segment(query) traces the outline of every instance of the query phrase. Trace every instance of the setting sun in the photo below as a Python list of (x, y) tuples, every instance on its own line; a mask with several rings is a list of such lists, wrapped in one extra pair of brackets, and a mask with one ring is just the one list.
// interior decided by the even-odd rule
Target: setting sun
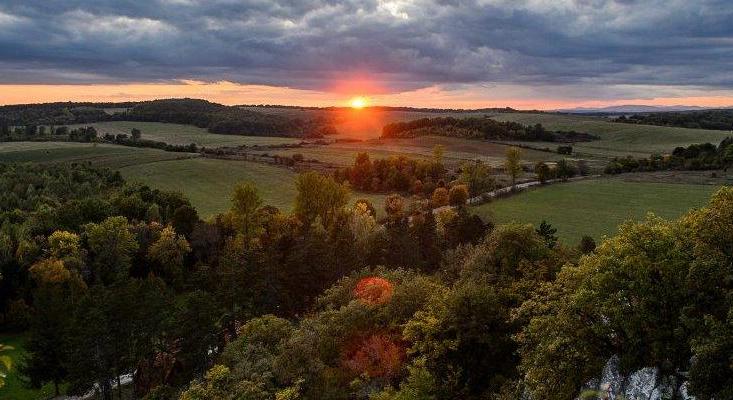
[(361, 97), (355, 97), (350, 100), (350, 106), (355, 109), (361, 109), (367, 106), (368, 102), (367, 98), (363, 97), (359, 96)]

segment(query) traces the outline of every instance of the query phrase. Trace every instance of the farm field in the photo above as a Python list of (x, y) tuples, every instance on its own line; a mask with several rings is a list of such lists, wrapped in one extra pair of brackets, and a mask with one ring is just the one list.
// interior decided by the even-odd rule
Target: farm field
[[(351, 165), (358, 153), (368, 152), (371, 158), (375, 159), (401, 155), (406, 155), (413, 158), (432, 158), (433, 146), (440, 145), (444, 147), (444, 159), (446, 164), (451, 167), (456, 167), (463, 162), (473, 160), (480, 160), (494, 166), (501, 165), (504, 161), (507, 149), (511, 146), (483, 141), (437, 136), (425, 136), (417, 138), (393, 139), (373, 139), (360, 142), (348, 142), (334, 143), (324, 146), (268, 151), (269, 154), (276, 154), (282, 156), (291, 156), (297, 153), (301, 153), (307, 158), (312, 158), (341, 165)], [(528, 163), (533, 163), (537, 161), (555, 161), (563, 157), (555, 153), (528, 149), (522, 149), (523, 160)]]
[[(513, 121), (525, 124), (534, 124), (539, 123), (552, 130), (573, 130), (590, 133), (598, 136), (602, 139), (589, 142), (577, 143), (575, 147), (575, 151), (603, 157), (610, 157), (630, 155), (637, 157), (643, 157), (655, 153), (670, 153), (676, 146), (687, 146), (691, 144), (710, 142), (716, 145), (726, 137), (731, 136), (731, 132), (659, 126), (628, 124), (610, 122), (603, 117), (580, 116), (546, 113), (499, 113), (490, 115), (492, 118), (501, 121)], [(548, 146), (552, 148), (558, 144), (548, 143), (528, 142), (529, 145), (540, 147)]]
[(115, 134), (129, 134), (134, 127), (142, 131), (142, 138), (152, 140), (165, 142), (171, 144), (185, 145), (196, 142), (197, 146), (211, 147), (249, 145), (267, 145), (289, 143), (298, 143), (301, 139), (282, 137), (254, 136), (226, 135), (210, 133), (205, 129), (189, 125), (153, 122), (121, 121), (110, 121), (79, 125), (71, 125), (70, 128), (81, 126), (94, 126), (100, 136), (106, 133)]
[(589, 235), (599, 243), (603, 236), (615, 234), (618, 225), (630, 219), (641, 220), (650, 211), (663, 218), (677, 218), (691, 208), (703, 206), (709, 200), (710, 196), (719, 186), (682, 183), (665, 183), (630, 181), (617, 177), (557, 184), (530, 190), (505, 199), (501, 199), (471, 208), (474, 212), (483, 218), (500, 223), (515, 221), (539, 225), (543, 219), (558, 229), (557, 234), (563, 242), (573, 245), (579, 242), (583, 235)]
[[(139, 182), (158, 189), (181, 192), (191, 201), (202, 217), (207, 218), (230, 209), (230, 195), (234, 186), (239, 182), (248, 181), (256, 186), (265, 204), (272, 205), (284, 211), (291, 211), (296, 196), (295, 179), (297, 174), (284, 168), (254, 162), (197, 158), (125, 167), (120, 170), (125, 179), (132, 182)], [(383, 195), (352, 193), (352, 202), (360, 198), (369, 199), (380, 212), (383, 207)]]
[[(691, 144), (709, 142), (717, 144), (732, 133), (723, 131), (644, 125), (613, 123), (602, 117), (549, 113), (519, 113), (515, 112), (473, 113), (436, 113), (420, 111), (388, 111), (367, 109), (363, 110), (339, 110), (333, 111), (302, 109), (256, 108), (258, 111), (304, 118), (311, 118), (317, 115), (325, 115), (332, 118), (341, 138), (355, 138), (366, 140), (379, 138), (382, 128), (385, 124), (422, 118), (428, 118), (451, 116), (462, 118), (477, 116), (487, 116), (500, 121), (513, 121), (529, 125), (540, 123), (552, 130), (573, 130), (590, 133), (599, 136), (599, 140), (575, 144), (575, 150), (583, 158), (606, 159), (631, 155), (637, 157), (644, 157), (654, 153), (668, 153), (678, 146), (686, 146)], [(529, 142), (525, 143), (532, 147), (556, 149), (558, 143)]]
[(198, 158), (142, 165), (129, 166), (119, 170), (127, 181), (142, 183), (158, 189), (181, 192), (188, 197), (201, 216), (206, 218), (225, 211), (229, 208), (229, 197), (234, 186), (241, 181), (249, 181), (255, 184), (265, 203), (290, 211), (295, 194), (294, 181), (296, 174), (286, 169), (254, 162)]
[(167, 152), (155, 149), (129, 147), (107, 144), (60, 142), (6, 142), (0, 144), (0, 162), (24, 162), (55, 163), (90, 162), (96, 166), (116, 169), (131, 165), (136, 165), (183, 158), (197, 157), (197, 154)]

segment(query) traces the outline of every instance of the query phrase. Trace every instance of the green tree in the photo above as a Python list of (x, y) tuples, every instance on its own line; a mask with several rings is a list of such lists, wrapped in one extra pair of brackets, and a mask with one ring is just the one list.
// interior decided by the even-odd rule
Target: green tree
[(537, 176), (537, 179), (543, 184), (548, 181), (551, 177), (551, 171), (548, 165), (544, 161), (540, 161), (535, 164), (534, 171)]
[(557, 161), (556, 172), (557, 177), (565, 181), (566, 180), (573, 177), (577, 174), (577, 170), (571, 162), (566, 159), (561, 159), (563, 160)]
[(335, 181), (332, 177), (323, 175), (316, 172), (307, 172), (298, 176), (296, 183), (298, 193), (296, 197), (294, 210), (296, 214), (304, 218), (306, 222), (311, 223), (319, 219), (322, 224), (326, 227), (331, 226), (335, 219), (337, 214), (348, 203), (349, 197), (349, 189)]
[(198, 214), (195, 208), (187, 204), (185, 204), (176, 208), (173, 213), (172, 219), (170, 221), (176, 232), (183, 235), (187, 238), (190, 237), (195, 227), (200, 221)]
[(28, 378), (32, 387), (39, 388), (48, 383), (53, 383), (55, 390), (55, 394), (59, 396), (59, 385), (68, 377), (68, 350), (67, 345), (74, 307), (84, 293), (86, 286), (79, 276), (74, 272), (67, 269), (62, 261), (54, 259), (46, 259), (35, 264), (29, 269), (37, 286), (33, 293), (35, 312), (31, 321), (26, 348), (27, 355), (21, 366), (21, 373)]
[(536, 230), (539, 235), (543, 238), (547, 247), (552, 248), (557, 244), (558, 238), (556, 235), (557, 229), (553, 227), (548, 223), (544, 219)]
[(584, 235), (581, 239), (581, 241), (578, 247), (578, 249), (582, 252), (580, 253), (586, 254), (590, 253), (595, 250), (596, 246), (597, 246), (595, 240), (591, 237), (587, 235)]
[(146, 221), (151, 222), (161, 222), (161, 215), (160, 208), (157, 203), (153, 203), (148, 209), (145, 216)]
[(230, 213), (234, 227), (247, 238), (252, 238), (256, 236), (261, 229), (259, 218), (259, 210), (262, 206), (263, 202), (259, 195), (255, 186), (250, 183), (247, 182), (236, 185), (231, 196), (231, 206)]
[(506, 153), (506, 159), (504, 165), (506, 173), (510, 176), (512, 186), (516, 185), (516, 181), (522, 174), (522, 168), (521, 159), (522, 153), (520, 148), (514, 147), (510, 147)]
[(170, 283), (175, 287), (180, 287), (183, 279), (183, 270), (185, 258), (191, 251), (188, 241), (181, 235), (177, 235), (172, 226), (166, 226), (161, 233), (159, 238), (149, 247), (147, 256), (149, 260), (159, 267), (153, 269), (156, 274)]
[(138, 249), (138, 245), (128, 227), (127, 219), (123, 217), (110, 217), (98, 224), (88, 224), (85, 228), (87, 242), (93, 258), (93, 281), (108, 284), (126, 278), (131, 265), (131, 258), (134, 252)]
[(496, 184), (495, 180), (492, 175), (490, 166), (480, 161), (464, 163), (461, 167), (460, 181), (468, 186), (471, 194), (475, 196), (493, 189)]
[(188, 366), (189, 374), (202, 372), (209, 362), (210, 353), (218, 343), (218, 335), (219, 331), (218, 322), (222, 314), (214, 299), (209, 293), (200, 290), (196, 290), (181, 295), (176, 299), (173, 312), (173, 327), (171, 331), (173, 338), (177, 339), (180, 346), (179, 358)]
[(413, 345), (409, 353), (424, 361), (425, 369), (440, 384), (434, 389), (438, 398), (454, 398), (475, 399), (486, 398), (488, 394), (495, 392), (504, 384), (516, 376), (518, 360), (515, 342), (511, 339), (514, 329), (508, 321), (511, 308), (511, 300), (494, 288), (480, 283), (467, 282), (432, 300), (425, 311), (418, 312), (405, 328), (405, 338)]

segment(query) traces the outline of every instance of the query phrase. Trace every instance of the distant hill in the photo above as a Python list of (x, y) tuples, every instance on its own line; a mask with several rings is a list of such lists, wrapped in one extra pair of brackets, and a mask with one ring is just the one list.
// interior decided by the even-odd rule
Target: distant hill
[(473, 139), (504, 140), (563, 142), (571, 142), (590, 141), (598, 138), (590, 134), (572, 131), (550, 131), (544, 128), (541, 124), (529, 125), (509, 121), (503, 122), (486, 117), (457, 118), (453, 117), (436, 117), (434, 118), (423, 118), (411, 121), (391, 123), (384, 126), (382, 132), (382, 138), (407, 138), (428, 135), (446, 136)]
[(227, 106), (203, 100), (185, 98), (183, 99), (168, 99), (138, 102), (112, 103), (56, 103), (13, 105), (0, 107), (0, 124), (13, 126), (18, 125), (57, 125), (78, 124), (108, 121), (134, 121), (157, 122), (185, 124), (205, 128), (213, 133), (258, 136), (319, 137), (337, 132), (327, 119), (317, 117), (305, 119), (264, 113), (233, 106)]
[(583, 107), (557, 110), (557, 112), (579, 114), (616, 114), (639, 113), (673, 112), (714, 109), (710, 107), (690, 106), (685, 105), (663, 106), (639, 105), (620, 105), (618, 106), (611, 106), (596, 108), (585, 108)]

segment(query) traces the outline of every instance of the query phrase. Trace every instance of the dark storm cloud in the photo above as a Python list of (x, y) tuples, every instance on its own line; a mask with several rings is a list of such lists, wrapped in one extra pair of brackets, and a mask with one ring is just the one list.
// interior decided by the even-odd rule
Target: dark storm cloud
[(337, 81), (360, 76), (384, 82), (388, 89), (397, 91), (427, 86), (488, 82), (516, 84), (614, 84), (704, 86), (733, 89), (733, 5), (729, 0), (689, 1), (578, 0), (574, 1), (508, 0), (340, 1), (318, 0), (285, 1), (247, 0), (50, 1), (6, 0), (0, 3), (0, 83), (43, 83), (152, 82), (180, 79), (220, 80), (322, 90)]

